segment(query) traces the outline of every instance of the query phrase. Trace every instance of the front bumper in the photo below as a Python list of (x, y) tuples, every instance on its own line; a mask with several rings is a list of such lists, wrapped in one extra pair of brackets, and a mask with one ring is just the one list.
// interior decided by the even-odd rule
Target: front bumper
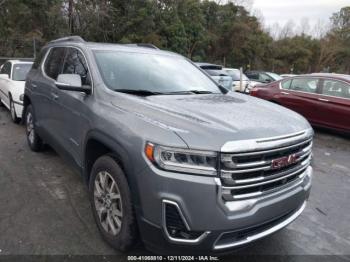
[[(249, 201), (236, 201), (225, 204), (220, 197), (220, 185), (218, 185), (218, 178), (195, 176), (178, 173), (172, 173), (160, 170), (150, 165), (140, 174), (143, 178), (139, 189), (143, 194), (140, 200), (139, 217), (139, 225), (143, 241), (147, 248), (158, 253), (170, 254), (187, 253), (225, 253), (236, 248), (247, 244), (278, 231), (298, 217), (304, 208), (309, 195), (312, 177), (312, 166), (308, 167), (302, 181), (296, 185), (279, 192)], [(169, 237), (164, 224), (164, 205), (166, 201), (176, 203), (189, 230), (203, 233), (194, 241), (183, 241)]]

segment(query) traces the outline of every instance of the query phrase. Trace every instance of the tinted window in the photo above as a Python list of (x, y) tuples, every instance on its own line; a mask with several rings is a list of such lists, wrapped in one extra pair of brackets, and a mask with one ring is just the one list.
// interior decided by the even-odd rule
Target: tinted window
[(10, 62), (6, 62), (3, 66), (0, 72), (2, 74), (8, 74), (9, 78), (11, 74), (11, 64)]
[[(240, 81), (240, 71), (238, 70), (224, 70), (226, 71), (228, 75), (232, 77), (233, 81)], [(242, 74), (242, 80), (248, 80), (247, 76), (244, 74)]]
[(259, 81), (266, 82), (273, 81), (273, 79), (268, 75), (264, 73), (260, 73), (259, 76)]
[(46, 75), (55, 80), (57, 80), (57, 76), (61, 73), (66, 48), (60, 47), (56, 47), (51, 49), (49, 54), (46, 60), (44, 68), (45, 70)]
[(16, 81), (25, 81), (26, 77), (32, 66), (31, 62), (30, 64), (14, 64), (13, 68), (13, 72), (12, 79)]
[(350, 85), (346, 83), (340, 81), (332, 80), (325, 80), (323, 86), (322, 94), (332, 96), (346, 98), (350, 98)]
[(282, 88), (285, 89), (289, 89), (290, 87), (290, 83), (291, 85), (292, 80), (286, 80), (288, 81), (283, 81), (281, 84)]
[(86, 61), (83, 55), (78, 49), (74, 48), (68, 48), (67, 51), (66, 58), (64, 64), (62, 73), (65, 74), (77, 74), (81, 75), (82, 85), (91, 85), (91, 80)]
[(249, 77), (248, 78), (256, 80), (260, 79), (259, 78), (259, 74), (257, 73), (247, 73), (245, 74)]
[(105, 51), (94, 51), (99, 70), (107, 87), (113, 90), (123, 89), (144, 90), (155, 92), (178, 92), (194, 90), (203, 91), (210, 91), (216, 93), (221, 93), (216, 84), (197, 67), (182, 57), (169, 55), (152, 54), (131, 52)]
[(41, 62), (41, 61), (45, 55), (47, 51), (47, 49), (42, 49), (39, 54), (35, 59), (34, 64), (32, 66), (33, 69), (37, 69), (39, 66)]
[(293, 78), (290, 88), (292, 90), (305, 92), (312, 93), (316, 93), (316, 91), (318, 83), (318, 79), (312, 78), (295, 78), (294, 80)]
[(265, 73), (274, 80), (280, 80), (283, 78), (281, 76), (275, 73), (269, 72)]

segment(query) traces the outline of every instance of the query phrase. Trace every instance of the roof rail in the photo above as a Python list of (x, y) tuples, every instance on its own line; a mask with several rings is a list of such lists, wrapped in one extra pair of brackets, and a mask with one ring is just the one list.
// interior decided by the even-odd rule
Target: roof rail
[(48, 43), (52, 43), (63, 42), (68, 41), (81, 42), (85, 42), (84, 39), (79, 36), (67, 36), (69, 37), (64, 37), (53, 40)]
[(159, 49), (158, 47), (152, 44), (146, 43), (134, 43), (132, 44), (124, 44), (127, 46), (141, 47), (155, 49)]

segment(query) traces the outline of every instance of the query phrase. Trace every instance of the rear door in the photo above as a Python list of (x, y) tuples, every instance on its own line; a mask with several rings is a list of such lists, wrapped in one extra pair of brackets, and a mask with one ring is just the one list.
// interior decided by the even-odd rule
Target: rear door
[(10, 77), (8, 79), (2, 78), (0, 78), (0, 98), (5, 105), (6, 106), (9, 108), (10, 107), (9, 98), (9, 90), (8, 88), (11, 82), (11, 76), (12, 66), (11, 62), (6, 62), (3, 66), (0, 72), (0, 74), (6, 74)]
[(53, 139), (56, 143), (59, 139), (60, 131), (57, 127), (57, 122), (59, 122), (61, 117), (57, 112), (56, 108), (57, 92), (57, 88), (55, 84), (58, 75), (62, 72), (64, 56), (65, 56), (65, 48), (61, 47), (54, 47), (49, 50), (46, 58), (43, 65), (43, 74), (38, 74), (34, 81), (30, 83), (32, 86), (34, 100), (34, 108), (38, 124), (42, 130), (46, 133), (50, 140)]
[(278, 98), (278, 100), (282, 105), (291, 109), (299, 113), (305, 117), (311, 122), (313, 122), (318, 118), (318, 114), (315, 108), (317, 108), (319, 103), (317, 91), (318, 90), (320, 81), (319, 78), (313, 77), (298, 77), (292, 79), (290, 83), (288, 78), (288, 80), (282, 82), (282, 88)]
[(337, 129), (350, 131), (350, 84), (344, 81), (332, 79), (323, 79), (322, 84), (319, 96), (320, 105), (317, 111), (319, 112), (320, 117), (318, 120), (317, 124), (328, 127)]

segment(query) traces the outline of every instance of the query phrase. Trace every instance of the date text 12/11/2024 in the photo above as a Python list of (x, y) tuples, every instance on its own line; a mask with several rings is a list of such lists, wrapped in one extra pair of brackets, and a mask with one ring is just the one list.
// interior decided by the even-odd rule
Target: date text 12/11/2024
[(219, 258), (215, 256), (128, 256), (128, 261), (219, 261)]

